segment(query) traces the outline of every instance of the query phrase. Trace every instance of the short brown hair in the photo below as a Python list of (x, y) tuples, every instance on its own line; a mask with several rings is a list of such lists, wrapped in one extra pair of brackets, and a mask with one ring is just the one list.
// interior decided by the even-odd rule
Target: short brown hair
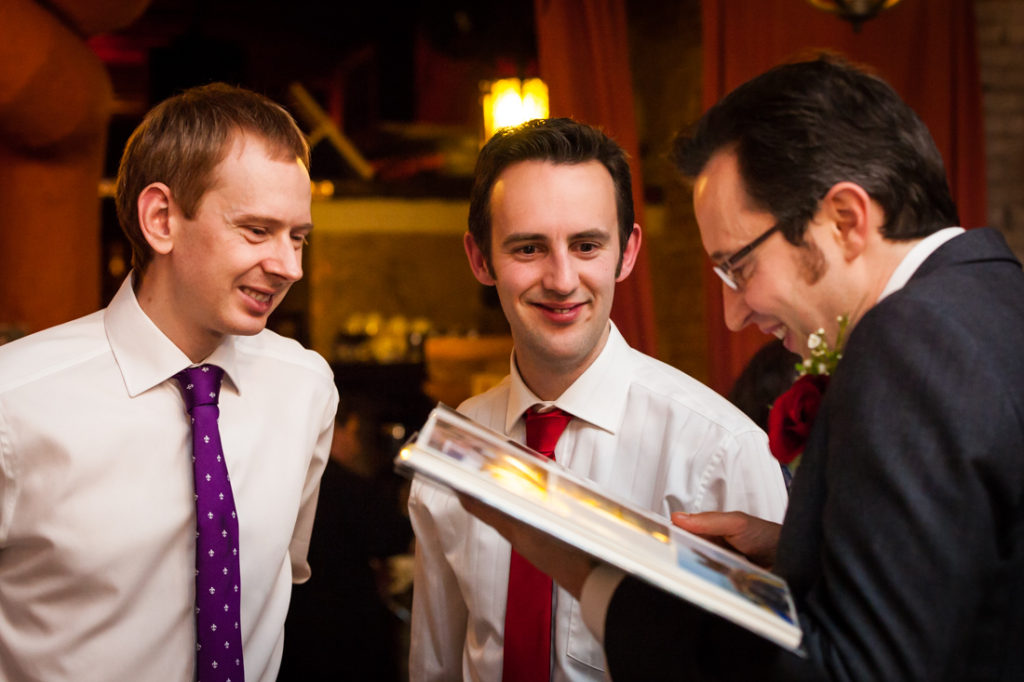
[(507, 168), (521, 162), (534, 160), (547, 161), (556, 164), (579, 164), (595, 161), (600, 162), (610, 174), (615, 188), (619, 239), (619, 267), (634, 224), (634, 209), (630, 170), (626, 153), (616, 142), (596, 128), (567, 118), (534, 119), (520, 125), (499, 130), (481, 150), (476, 163), (468, 217), (469, 232), (477, 246), (483, 253), (487, 267), (491, 270), (491, 193), (499, 175)]
[(187, 218), (193, 218), (203, 196), (213, 183), (212, 172), (226, 155), (234, 135), (241, 133), (254, 134), (266, 142), (271, 152), (281, 158), (296, 157), (309, 169), (309, 147), (302, 132), (285, 109), (265, 96), (220, 82), (189, 89), (162, 102), (151, 110), (129, 138), (119, 165), (116, 193), (116, 205), (119, 222), (132, 247), (132, 266), (140, 277), (152, 259), (153, 253), (141, 230), (138, 217), (137, 201), (143, 190), (153, 182), (164, 182)]

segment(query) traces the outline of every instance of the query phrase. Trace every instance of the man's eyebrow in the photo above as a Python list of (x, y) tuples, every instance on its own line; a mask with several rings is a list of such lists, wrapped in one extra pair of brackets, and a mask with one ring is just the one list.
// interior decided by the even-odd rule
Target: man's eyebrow
[(596, 229), (582, 231), (569, 236), (572, 241), (585, 240), (591, 240), (598, 241), (611, 239), (612, 235), (607, 231), (594, 228)]
[(312, 231), (314, 226), (311, 222), (304, 223), (296, 225), (290, 225), (274, 217), (258, 214), (241, 214), (231, 218), (231, 222), (238, 225), (249, 224), (257, 225), (275, 228), (284, 228), (290, 230), (301, 230)]
[[(540, 241), (540, 242), (549, 241), (549, 235), (542, 233), (524, 233), (515, 233), (508, 236), (502, 241), (502, 245), (509, 245), (523, 242)], [(586, 230), (569, 235), (569, 241), (588, 240), (598, 241), (609, 240), (612, 238), (607, 231), (595, 228), (591, 230)]]
[(733, 252), (725, 251), (716, 251), (708, 255), (710, 260), (717, 264), (727, 260)]
[(523, 232), (519, 233), (513, 233), (501, 241), (502, 245), (509, 245), (523, 242), (538, 241), (547, 241), (548, 239), (547, 235), (540, 233), (530, 233)]

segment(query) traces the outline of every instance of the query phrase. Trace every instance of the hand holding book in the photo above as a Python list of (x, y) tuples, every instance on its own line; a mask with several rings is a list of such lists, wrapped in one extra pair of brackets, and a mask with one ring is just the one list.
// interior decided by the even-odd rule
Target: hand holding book
[(675, 512), (671, 516), (673, 523), (678, 527), (741, 554), (754, 563), (764, 568), (771, 569), (774, 564), (781, 525), (758, 518), (742, 512), (706, 512), (695, 514)]
[(730, 513), (684, 516), (678, 528), (662, 516), (605, 493), (588, 480), (444, 406), (436, 407), (418, 435), (396, 457), (396, 469), (455, 490), (469, 511), (497, 529), (524, 556), (578, 598), (597, 559), (734, 622), (789, 649), (797, 651), (802, 637), (790, 591), (784, 580), (738, 554), (697, 535), (720, 536), (766, 565), (772, 562), (779, 526), (744, 514)]
[[(584, 582), (592, 569), (599, 563), (597, 559), (552, 536), (497, 510), (470, 496), (458, 494), (460, 502), (467, 511), (492, 527), (500, 534), (523, 556), (579, 600)], [(676, 512), (670, 517), (676, 526), (712, 542), (741, 553), (757, 565), (770, 569), (773, 563), (780, 525), (740, 512), (707, 512), (695, 514)]]

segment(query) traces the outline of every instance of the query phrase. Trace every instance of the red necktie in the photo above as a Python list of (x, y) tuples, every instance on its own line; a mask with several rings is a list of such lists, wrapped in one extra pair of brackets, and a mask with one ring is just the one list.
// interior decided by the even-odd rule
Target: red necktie
[[(504, 635), (503, 682), (548, 682), (550, 673), (552, 580), (513, 550), (511, 556)], [(531, 408), (525, 413), (527, 446), (554, 460), (555, 446), (572, 416), (557, 408), (543, 413)]]

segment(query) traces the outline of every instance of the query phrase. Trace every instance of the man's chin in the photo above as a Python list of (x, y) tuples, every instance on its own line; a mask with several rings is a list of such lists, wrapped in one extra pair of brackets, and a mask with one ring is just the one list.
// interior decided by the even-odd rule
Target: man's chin
[(574, 373), (589, 365), (598, 354), (603, 344), (594, 344), (586, 341), (582, 342), (576, 342), (554, 347), (550, 346), (546, 349), (546, 363), (552, 370), (561, 373)]
[(791, 352), (801, 356), (806, 348), (806, 337), (792, 333), (789, 329), (784, 329), (782, 335), (777, 335), (780, 340), (782, 340), (784, 347)]
[(245, 319), (236, 320), (227, 333), (232, 335), (243, 336), (251, 336), (261, 333), (267, 326), (269, 316), (246, 316)]

